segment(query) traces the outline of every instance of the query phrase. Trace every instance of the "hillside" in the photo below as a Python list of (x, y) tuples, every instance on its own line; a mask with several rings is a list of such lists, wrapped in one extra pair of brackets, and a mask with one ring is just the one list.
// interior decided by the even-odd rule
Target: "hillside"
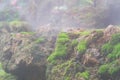
[[(0, 31), (0, 54), (1, 52), (0, 57), (1, 64), (6, 72), (3, 76), (0, 71), (0, 80), (119, 80), (120, 78), (119, 73), (120, 75), (120, 58), (119, 60), (120, 54), (120, 28), (116, 26), (111, 25), (104, 29), (79, 29), (81, 28), (73, 29), (69, 29), (66, 31), (57, 32), (56, 30), (52, 29), (45, 29), (41, 28), (37, 31), (34, 31), (28, 28), (30, 26), (29, 25), (23, 22), (11, 22), (9, 23), (3, 23), (1, 28)], [(8, 74), (12, 74), (8, 76), (5, 75)], [(15, 76), (16, 78), (12, 77)]]

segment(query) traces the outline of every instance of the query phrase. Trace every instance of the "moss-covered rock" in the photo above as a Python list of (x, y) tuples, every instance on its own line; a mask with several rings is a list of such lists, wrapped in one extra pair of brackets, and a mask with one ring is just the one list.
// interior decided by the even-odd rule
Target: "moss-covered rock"
[(55, 62), (56, 59), (64, 59), (67, 55), (68, 52), (67, 51), (68, 45), (67, 45), (69, 42), (69, 37), (67, 33), (60, 33), (58, 36), (56, 43), (56, 46), (54, 52), (49, 56), (47, 60), (50, 62)]

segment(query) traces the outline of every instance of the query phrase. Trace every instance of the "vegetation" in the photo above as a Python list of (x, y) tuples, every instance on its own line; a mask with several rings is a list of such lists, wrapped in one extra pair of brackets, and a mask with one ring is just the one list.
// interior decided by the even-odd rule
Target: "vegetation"
[(15, 27), (13, 26), (19, 27), (23, 26), (25, 23), (25, 22), (17, 20), (13, 20), (15, 21), (11, 21), (10, 24), (9, 22), (10, 26)]
[(104, 56), (105, 56), (112, 52), (113, 48), (113, 46), (111, 44), (107, 43), (103, 45), (101, 50), (102, 52), (103, 54), (104, 52)]
[(2, 68), (2, 64), (0, 62), (0, 80), (16, 80), (16, 78), (10, 74), (5, 72)]
[(82, 54), (86, 51), (87, 47), (87, 42), (86, 41), (82, 41), (78, 43), (77, 48), (77, 49), (80, 54)]
[(109, 63), (99, 66), (101, 67), (99, 68), (98, 73), (103, 75), (107, 74), (112, 76), (112, 77), (119, 72), (120, 68), (120, 64), (118, 60), (114, 60), (116, 61), (112, 61), (111, 63)]
[(86, 31), (88, 30), (78, 33), (82, 36), (86, 36), (90, 34), (92, 32), (90, 31)]
[(67, 42), (69, 42), (69, 38), (67, 33), (60, 33), (58, 36), (57, 43), (56, 41), (56, 46), (54, 52), (49, 56), (47, 60), (50, 62), (54, 62), (55, 59), (59, 59), (63, 58), (67, 56)]
[(112, 77), (113, 78), (114, 78), (118, 75), (120, 71), (120, 66), (119, 68), (120, 64), (119, 60), (120, 56), (120, 33), (118, 33), (113, 35), (111, 40), (109, 40), (111, 41), (103, 45), (101, 51), (102, 49), (102, 53), (104, 53), (106, 58), (108, 59), (107, 63), (100, 66), (98, 72), (100, 75), (106, 77), (103, 75), (108, 75)]
[(79, 40), (74, 39), (73, 41), (72, 39), (71, 45), (75, 47), (76, 45), (77, 47), (78, 41)]
[(113, 49), (113, 50), (109, 55), (108, 53), (108, 58), (112, 59), (113, 60), (120, 58), (120, 43), (118, 44), (116, 44)]
[(120, 33), (116, 33), (118, 34), (114, 34), (113, 33), (112, 38), (110, 42), (111, 45), (115, 45), (120, 42)]
[(39, 38), (36, 40), (35, 39), (35, 43), (41, 43), (45, 41), (45, 38), (41, 37)]
[(30, 34), (28, 35), (36, 34), (33, 32), (20, 32), (22, 34), (26, 34), (24, 35)]
[(81, 77), (85, 79), (85, 80), (89, 80), (89, 76), (90, 76), (88, 71), (84, 71), (86, 72), (81, 72), (83, 73), (80, 72), (76, 74), (76, 77), (79, 78)]

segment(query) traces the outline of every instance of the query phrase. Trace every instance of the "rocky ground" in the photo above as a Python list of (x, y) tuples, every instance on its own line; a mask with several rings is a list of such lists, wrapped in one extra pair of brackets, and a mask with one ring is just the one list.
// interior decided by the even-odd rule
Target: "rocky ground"
[[(70, 29), (66, 31), (62, 32), (59, 32), (53, 29), (49, 29), (40, 28), (37, 32), (32, 30), (28, 28), (30, 26), (29, 25), (23, 22), (12, 22), (10, 23), (3, 23), (0, 28), (0, 60), (4, 70), (8, 73), (17, 77), (17, 80), (119, 80), (120, 68), (120, 28), (116, 26), (111, 25), (109, 26), (105, 29), (93, 29), (89, 30), (81, 29)], [(5, 78), (1, 80), (10, 80), (6, 76)]]

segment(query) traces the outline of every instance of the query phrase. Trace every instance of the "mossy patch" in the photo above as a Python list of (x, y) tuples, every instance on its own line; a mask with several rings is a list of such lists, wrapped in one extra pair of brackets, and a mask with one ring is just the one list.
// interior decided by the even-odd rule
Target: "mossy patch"
[(9, 24), (10, 26), (14, 26), (19, 27), (27, 23), (25, 22), (16, 20), (14, 21), (9, 22)]
[(71, 44), (73, 47), (77, 46), (78, 42), (79, 41), (75, 39), (73, 40), (72, 40)]
[(81, 54), (85, 53), (85, 52), (87, 48), (87, 42), (85, 41), (80, 41), (77, 46), (77, 51)]
[(67, 55), (67, 44), (69, 41), (69, 37), (67, 33), (60, 33), (58, 36), (56, 43), (56, 46), (54, 52), (49, 56), (47, 60), (50, 62), (55, 62), (55, 59), (61, 59), (66, 57)]
[(114, 60), (120, 58), (120, 43), (118, 44), (116, 44), (113, 49), (113, 51), (109, 54), (107, 56), (108, 58)]
[(110, 44), (113, 45), (118, 44), (116, 43), (120, 43), (120, 33), (116, 33), (118, 34), (113, 34), (112, 37), (111, 41), (110, 39)]
[(113, 76), (116, 74), (118, 74), (116, 73), (120, 71), (120, 62), (118, 60), (114, 60), (116, 61), (113, 61), (110, 63), (105, 64), (100, 66), (99, 71), (98, 69), (98, 73), (103, 75), (106, 74)]
[(118, 34), (114, 34), (109, 42), (103, 45), (101, 49), (103, 54), (105, 54), (104, 57), (106, 57), (108, 59), (106, 63), (106, 64), (101, 65), (99, 68), (98, 72), (103, 78), (108, 79), (104, 77), (107, 77), (104, 75), (106, 75), (110, 78), (114, 78), (119, 74), (120, 70), (120, 64), (119, 60), (120, 56), (120, 33), (116, 33)]
[(82, 36), (86, 36), (90, 34), (92, 32), (89, 30), (88, 30), (78, 33)]
[(89, 80), (90, 75), (88, 71), (83, 71), (85, 72), (81, 72), (77, 73), (75, 77), (79, 79), (80, 78), (84, 78), (85, 80)]
[(28, 35), (32, 35), (36, 33), (34, 32), (19, 32), (22, 34)]
[(45, 38), (41, 37), (39, 39), (38, 37), (35, 41), (35, 43), (41, 43), (45, 41)]
[(2, 67), (2, 64), (0, 62), (0, 80), (16, 80), (16, 78), (10, 74), (5, 72)]
[(56, 80), (54, 79), (61, 80), (72, 80), (73, 78), (74, 76), (75, 78), (76, 70), (76, 64), (77, 63), (73, 62), (73, 60), (68, 60), (70, 61), (66, 61), (53, 67), (50, 75), (52, 75), (50, 80)]
[(101, 49), (102, 52), (104, 56), (105, 56), (112, 52), (113, 48), (113, 46), (111, 44), (107, 43), (103, 45)]
[(120, 56), (120, 33), (116, 33), (118, 34), (114, 34), (109, 42), (103, 45), (101, 49), (102, 53), (106, 55), (104, 56), (108, 56), (106, 57), (112, 60), (118, 59)]

